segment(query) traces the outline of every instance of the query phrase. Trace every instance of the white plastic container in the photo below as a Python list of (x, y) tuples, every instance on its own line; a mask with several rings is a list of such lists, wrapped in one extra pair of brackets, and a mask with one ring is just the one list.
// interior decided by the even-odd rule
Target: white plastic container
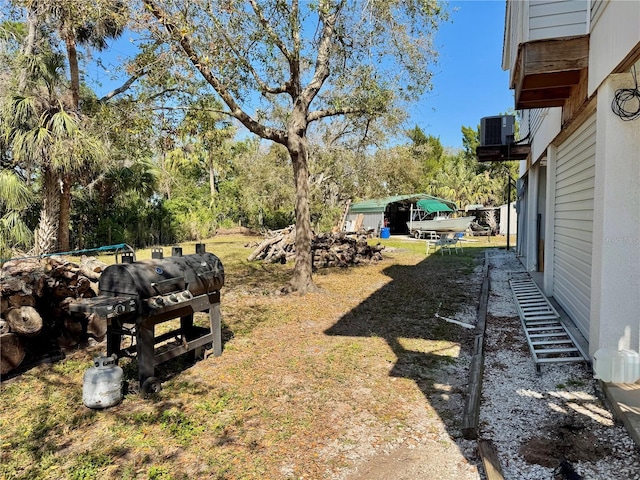
[(123, 370), (117, 364), (117, 357), (115, 354), (109, 357), (104, 357), (100, 356), (94, 358), (94, 366), (88, 369), (85, 373), (83, 379), (83, 402), (87, 407), (95, 409), (106, 408), (115, 405), (121, 401), (123, 396)]
[(621, 383), (636, 383), (640, 378), (640, 356), (637, 352), (627, 349), (618, 350), (610, 349), (599, 349), (593, 356), (593, 360), (594, 377), (600, 379), (604, 382)]
[(594, 377), (608, 383), (611, 382), (613, 367), (613, 356), (615, 351), (611, 349), (598, 349), (593, 356), (593, 365)]
[(618, 353), (617, 357), (618, 363), (614, 363), (614, 371), (612, 375), (612, 382), (619, 383), (635, 383), (640, 377), (639, 373), (640, 361), (638, 353), (632, 350), (624, 349), (617, 352)]

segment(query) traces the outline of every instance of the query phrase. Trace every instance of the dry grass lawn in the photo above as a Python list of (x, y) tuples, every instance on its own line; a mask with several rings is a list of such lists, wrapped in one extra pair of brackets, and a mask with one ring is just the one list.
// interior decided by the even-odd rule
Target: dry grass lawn
[[(7, 479), (234, 479), (339, 478), (368, 459), (405, 441), (419, 442), (438, 433), (441, 424), (450, 438), (456, 438), (464, 387), (472, 333), (434, 316), (453, 317), (475, 309), (480, 287), (477, 272), (483, 261), (483, 248), (497, 246), (496, 238), (466, 244), (462, 254), (424, 256), (424, 242), (406, 239), (385, 239), (384, 261), (374, 265), (318, 271), (314, 277), (322, 292), (303, 296), (275, 294), (289, 277), (292, 265), (267, 265), (245, 261), (251, 249), (245, 245), (260, 239), (231, 234), (208, 240), (206, 249), (222, 258), (227, 280), (222, 295), (224, 351), (221, 357), (210, 356), (190, 366), (178, 359), (158, 368), (164, 389), (149, 400), (130, 394), (117, 406), (101, 411), (87, 409), (82, 402), (82, 377), (94, 356), (104, 352), (105, 344), (66, 353), (65, 360), (35, 367), (2, 384), (0, 426), (2, 434), (0, 476)], [(121, 360), (127, 381), (136, 378), (135, 360)], [(192, 245), (183, 245), (185, 254), (192, 252)]]

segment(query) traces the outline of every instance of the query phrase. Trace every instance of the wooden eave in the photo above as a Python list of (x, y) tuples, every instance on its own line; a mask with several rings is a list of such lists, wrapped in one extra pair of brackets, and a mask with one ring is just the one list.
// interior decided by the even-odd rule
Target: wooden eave
[(509, 161), (514, 160), (523, 160), (527, 158), (531, 152), (531, 148), (530, 144), (510, 144), (508, 145), (500, 145), (480, 146), (476, 147), (476, 155), (479, 162)]
[(589, 35), (539, 40), (519, 44), (512, 87), (515, 91), (515, 106), (517, 110), (563, 106), (565, 101), (570, 97), (573, 87), (579, 84), (582, 70), (588, 68)]

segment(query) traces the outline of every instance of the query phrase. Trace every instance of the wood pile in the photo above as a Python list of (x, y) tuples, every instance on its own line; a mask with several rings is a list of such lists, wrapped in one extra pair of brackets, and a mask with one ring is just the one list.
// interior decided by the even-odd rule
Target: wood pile
[[(379, 245), (372, 246), (368, 244), (366, 234), (351, 235), (342, 232), (320, 233), (312, 239), (313, 268), (330, 267), (343, 267), (379, 261), (383, 258), (381, 252), (385, 246)], [(260, 260), (273, 263), (285, 263), (295, 258), (295, 226), (291, 226), (284, 229), (268, 232), (265, 239), (258, 245), (248, 257), (248, 261)]]
[(89, 298), (97, 296), (99, 275), (107, 265), (91, 257), (83, 256), (79, 264), (68, 261), (60, 257), (53, 256), (40, 259), (20, 259), (8, 261), (2, 265), (0, 273), (0, 374), (5, 375), (20, 366), (25, 360), (37, 361), (62, 348), (69, 348), (83, 342), (90, 336), (101, 342), (106, 333), (106, 320), (93, 315), (69, 314), (68, 304), (78, 298)]

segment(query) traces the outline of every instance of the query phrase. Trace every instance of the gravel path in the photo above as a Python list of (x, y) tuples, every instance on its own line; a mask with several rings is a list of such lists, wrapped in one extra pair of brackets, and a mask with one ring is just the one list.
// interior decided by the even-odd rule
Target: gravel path
[(602, 401), (604, 397), (598, 383), (582, 364), (570, 364), (542, 365), (541, 374), (536, 373), (522, 329), (508, 281), (514, 272), (524, 272), (523, 267), (511, 252), (493, 250), (490, 255), (490, 278), (491, 284), (485, 342), (485, 364), (480, 415), (480, 438), (490, 440), (496, 447), (505, 478), (538, 480), (571, 478), (570, 473), (576, 473), (585, 479), (640, 479), (640, 454), (625, 429), (614, 421), (612, 414)]

